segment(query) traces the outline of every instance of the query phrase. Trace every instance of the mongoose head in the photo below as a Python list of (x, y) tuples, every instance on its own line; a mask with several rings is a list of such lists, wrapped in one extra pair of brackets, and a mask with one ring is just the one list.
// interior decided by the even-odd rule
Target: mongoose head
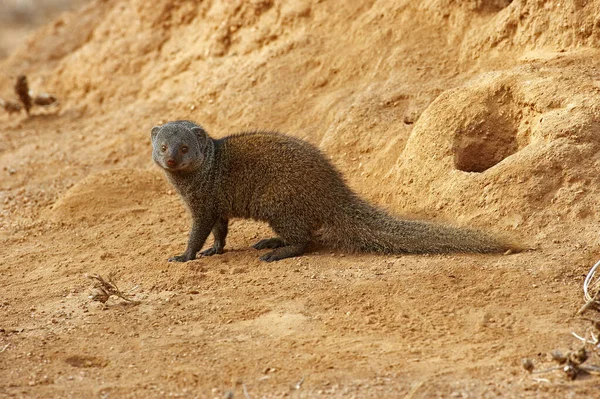
[(209, 139), (205, 130), (201, 127), (189, 121), (173, 121), (160, 126), (153, 127), (151, 131), (151, 137), (153, 149), (153, 161), (167, 171), (174, 172), (186, 171), (190, 172), (198, 169), (204, 161), (206, 154), (206, 150)]

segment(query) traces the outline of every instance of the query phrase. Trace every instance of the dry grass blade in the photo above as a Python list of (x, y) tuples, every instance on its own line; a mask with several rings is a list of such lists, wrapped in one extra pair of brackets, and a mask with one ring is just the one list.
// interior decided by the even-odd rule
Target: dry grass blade
[(591, 268), (586, 277), (583, 284), (584, 296), (586, 302), (582, 308), (580, 308), (577, 314), (581, 314), (593, 306), (600, 306), (600, 279), (595, 279), (596, 270), (600, 265), (600, 260)]
[(127, 294), (122, 292), (113, 281), (112, 276), (109, 275), (108, 280), (106, 280), (99, 275), (95, 274), (86, 275), (86, 277), (94, 281), (94, 291), (90, 297), (92, 300), (97, 301), (104, 303), (107, 302), (110, 296), (116, 296), (129, 302), (135, 303), (139, 303), (139, 301), (134, 300)]
[(250, 396), (247, 389), (245, 384), (242, 384), (243, 391), (245, 399), (250, 399)]
[[(600, 348), (600, 338), (592, 331), (590, 331), (591, 339), (581, 336), (574, 332), (571, 334), (584, 344), (577, 351), (570, 351), (565, 354), (557, 350), (551, 353), (552, 360), (560, 366), (550, 368), (545, 370), (535, 371), (533, 363), (529, 360), (523, 361), (523, 366), (528, 372), (537, 374), (557, 370), (561, 370), (566, 377), (572, 380), (576, 379), (581, 373), (596, 374), (600, 373), (600, 367), (593, 365), (585, 365), (591, 356), (597, 356)], [(584, 296), (586, 302), (584, 306), (580, 308), (577, 314), (580, 314), (592, 308), (598, 309), (600, 304), (600, 279), (595, 278), (596, 271), (600, 265), (600, 260), (590, 270), (586, 276), (583, 286)], [(585, 318), (584, 319), (592, 322), (592, 327), (596, 332), (600, 331), (600, 320)], [(591, 350), (587, 349), (591, 346)]]
[(591, 374), (598, 375), (600, 375), (600, 367), (596, 366), (582, 366), (581, 368), (587, 372)]
[(295, 384), (294, 389), (299, 390), (301, 387), (305, 379), (304, 375), (303, 377), (299, 380), (300, 381)]
[(530, 359), (522, 359), (522, 366), (531, 374), (543, 374), (554, 371), (561, 370), (564, 376), (571, 380), (575, 380), (580, 374), (596, 374), (600, 373), (600, 367), (593, 365), (585, 365), (584, 363), (589, 359), (592, 352), (588, 351), (585, 344), (589, 342), (578, 335), (573, 333), (577, 338), (584, 341), (584, 345), (575, 351), (570, 351), (563, 355), (559, 350), (555, 351), (551, 353), (552, 359), (559, 365), (557, 366), (541, 370), (535, 370), (535, 367), (533, 363)]

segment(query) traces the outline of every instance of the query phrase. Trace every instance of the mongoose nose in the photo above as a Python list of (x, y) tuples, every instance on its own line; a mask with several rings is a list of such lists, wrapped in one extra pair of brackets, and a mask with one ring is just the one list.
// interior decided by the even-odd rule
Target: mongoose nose
[(168, 166), (172, 167), (176, 165), (176, 164), (175, 160), (171, 159), (168, 159), (167, 162), (166, 162)]

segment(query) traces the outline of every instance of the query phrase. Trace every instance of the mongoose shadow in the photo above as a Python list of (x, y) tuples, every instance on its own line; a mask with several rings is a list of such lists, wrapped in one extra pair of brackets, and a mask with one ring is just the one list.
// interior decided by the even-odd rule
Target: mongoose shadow
[(471, 252), (481, 253), (519, 251), (518, 247), (477, 231), (421, 221), (399, 219), (363, 200), (346, 185), (341, 174), (315, 146), (299, 139), (273, 132), (248, 132), (213, 140), (202, 127), (190, 121), (174, 121), (152, 128), (153, 160), (164, 170), (169, 180), (182, 197), (192, 217), (192, 226), (186, 250), (182, 255), (171, 257), (169, 261), (184, 262), (195, 259), (211, 232), (214, 236), (214, 245), (199, 254), (204, 257), (223, 253), (228, 229), (228, 221), (232, 218), (248, 218), (267, 222), (278, 237), (264, 239), (252, 246), (256, 249), (272, 249), (259, 259), (269, 262), (302, 255), (318, 233), (321, 241), (333, 248), (349, 252), (368, 252), (381, 254)]

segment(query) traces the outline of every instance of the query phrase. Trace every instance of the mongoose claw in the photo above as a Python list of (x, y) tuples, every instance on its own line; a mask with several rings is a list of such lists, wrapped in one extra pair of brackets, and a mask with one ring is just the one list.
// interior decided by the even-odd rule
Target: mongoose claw
[(200, 255), (204, 257), (209, 256), (211, 256), (217, 254), (221, 254), (224, 252), (223, 249), (220, 249), (213, 247), (210, 248), (200, 253)]
[(273, 252), (270, 252), (258, 258), (262, 261), (269, 262), (271, 262), (276, 261), (280, 259), (278, 257), (273, 255)]
[(298, 244), (285, 245), (263, 255), (259, 259), (266, 262), (271, 262), (293, 257), (300, 256), (304, 253), (307, 243), (296, 243)]
[(167, 260), (170, 262), (186, 262), (193, 259), (190, 259), (187, 255), (183, 254), (184, 255), (173, 256), (175, 257), (171, 257)]

